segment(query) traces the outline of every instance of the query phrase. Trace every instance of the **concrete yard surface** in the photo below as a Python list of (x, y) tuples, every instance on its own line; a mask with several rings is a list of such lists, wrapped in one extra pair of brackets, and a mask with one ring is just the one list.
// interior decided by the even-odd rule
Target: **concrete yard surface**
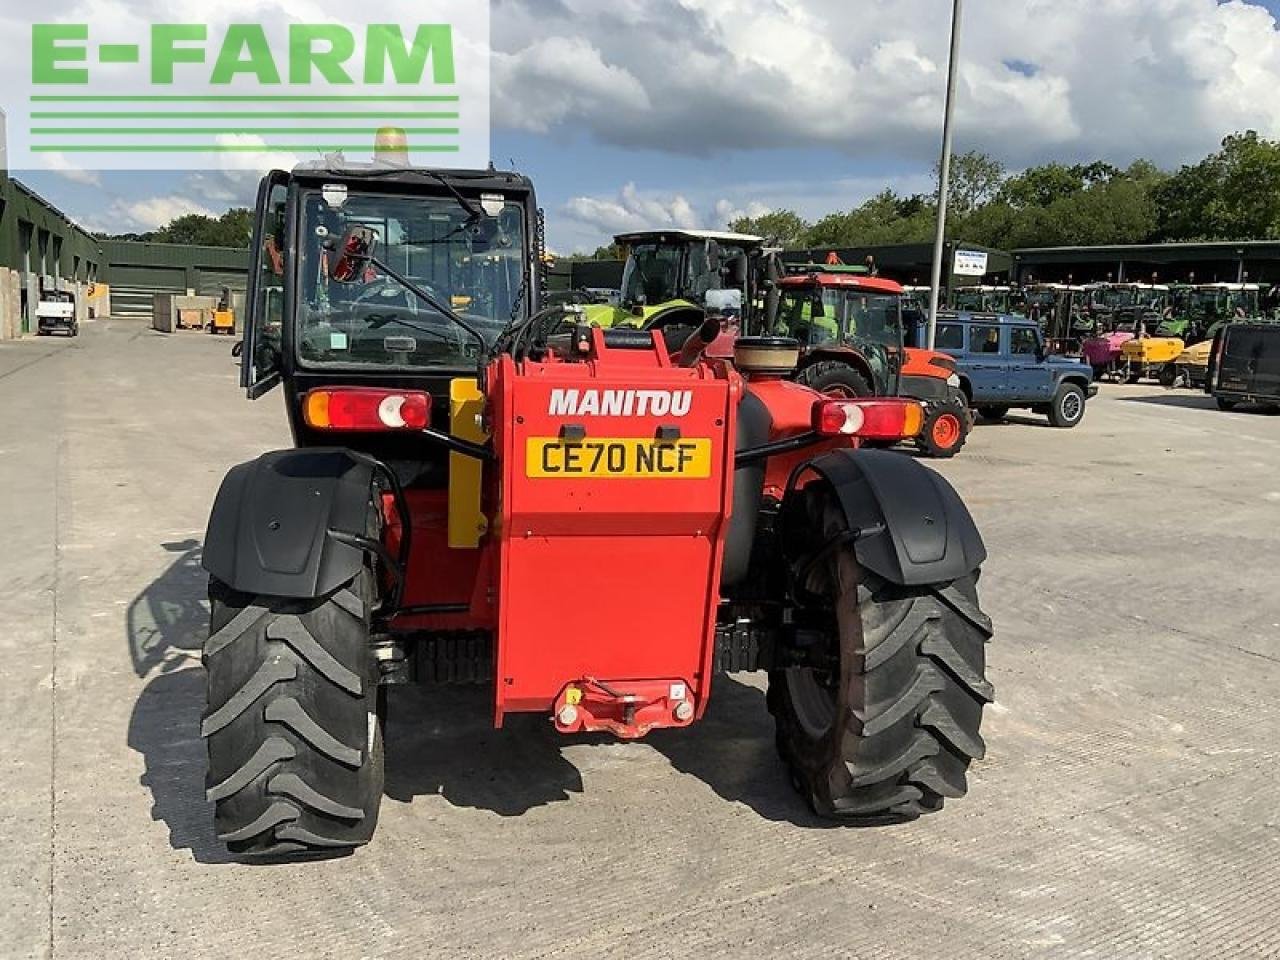
[(74, 958), (364, 957), (369, 958), (765, 958), (1280, 957), (1280, 549), (1280, 415), (1218, 411), (1205, 395), (1151, 385), (1103, 386), (1078, 430), (1056, 430), (1029, 414), (977, 429), (959, 458), (938, 464), (971, 506), (991, 552), (979, 589), (997, 630), (987, 655), (998, 698), (983, 727), (988, 757), (972, 769), (970, 794), (912, 825), (849, 830), (816, 821), (792, 790), (775, 752), (761, 675), (717, 679), (708, 718), (688, 731), (661, 731), (638, 743), (557, 736), (545, 720), (529, 716), (490, 730), (484, 691), (393, 689), (384, 805), (375, 841), (350, 857), (288, 865), (237, 864), (217, 844), (203, 790), (201, 645), (208, 615), (199, 555), (210, 504), (227, 467), (290, 442), (279, 391), (251, 405), (239, 394), (229, 340), (196, 333), (165, 336), (132, 321), (85, 324), (79, 338), (0, 343), (0, 658), (0, 956)]

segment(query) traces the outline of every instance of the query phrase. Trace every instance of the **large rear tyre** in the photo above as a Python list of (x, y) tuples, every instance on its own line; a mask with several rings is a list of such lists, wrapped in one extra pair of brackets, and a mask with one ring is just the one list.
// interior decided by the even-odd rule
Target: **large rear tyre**
[(874, 396), (876, 392), (860, 371), (846, 363), (835, 361), (820, 361), (802, 369), (796, 376), (796, 381), (826, 395), (849, 399)]
[(208, 749), (207, 799), (215, 804), (216, 833), (233, 854), (276, 855), (337, 851), (367, 843), (374, 832), (383, 788), (383, 764), (376, 667), (369, 644), (370, 575), (367, 570), (326, 598), (305, 601), (243, 595), (214, 580), (210, 582), (211, 632), (202, 654), (207, 676), (208, 707), (200, 729)]
[(954, 456), (963, 448), (968, 436), (971, 422), (969, 412), (963, 401), (953, 399), (942, 403), (932, 404), (928, 407), (921, 431), (915, 441), (918, 450), (926, 456), (933, 458), (949, 458)]
[[(967, 790), (966, 769), (986, 752), (980, 729), (983, 706), (993, 699), (993, 689), (985, 678), (985, 645), (992, 633), (990, 620), (978, 609), (975, 573), (956, 581), (919, 587), (901, 587), (884, 581), (858, 565), (850, 539), (826, 551), (826, 560), (813, 566), (805, 587), (831, 604), (834, 621), (823, 652), (829, 665), (783, 668), (770, 672), (768, 701), (777, 723), (777, 742), (795, 785), (818, 815), (854, 824), (871, 824), (909, 820), (940, 809), (945, 799), (961, 797)], [(823, 526), (835, 543), (845, 532), (843, 518), (834, 521), (830, 505)]]
[(977, 407), (976, 412), (978, 417), (987, 423), (1000, 423), (1006, 418), (1010, 408), (1005, 405), (985, 405)]

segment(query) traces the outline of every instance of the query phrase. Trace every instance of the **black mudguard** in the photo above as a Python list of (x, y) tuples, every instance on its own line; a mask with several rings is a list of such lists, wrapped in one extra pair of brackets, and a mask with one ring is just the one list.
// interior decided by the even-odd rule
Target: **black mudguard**
[(810, 461), (806, 468), (826, 479), (841, 504), (850, 531), (859, 531), (854, 547), (859, 563), (882, 578), (899, 585), (914, 586), (951, 581), (974, 572), (986, 558), (985, 546), (968, 510), (946, 478), (903, 454), (886, 450), (862, 449), (834, 451)]
[(335, 590), (360, 572), (365, 553), (360, 547), (337, 537), (366, 535), (374, 466), (342, 449), (311, 448), (274, 451), (231, 469), (224, 479), (213, 506), (203, 549), (203, 567), (214, 577), (239, 592), (294, 598), (318, 598)]
[[(727, 531), (721, 571), (721, 586), (731, 586), (745, 579), (749, 569), (765, 479), (765, 460), (759, 460), (752, 463), (736, 466), (734, 471), (732, 512)], [(747, 388), (739, 402), (735, 450), (745, 450), (768, 443), (772, 426), (772, 418), (765, 403)]]

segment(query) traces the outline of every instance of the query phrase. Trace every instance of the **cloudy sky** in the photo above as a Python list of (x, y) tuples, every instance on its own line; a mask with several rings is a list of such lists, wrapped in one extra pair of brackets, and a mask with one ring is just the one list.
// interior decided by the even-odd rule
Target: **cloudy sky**
[[(550, 242), (559, 252), (594, 248), (616, 231), (657, 225), (720, 226), (737, 214), (787, 206), (811, 217), (854, 205), (885, 186), (908, 192), (927, 189), (939, 142), (950, 0), (497, 0), (492, 1), (492, 150), (494, 161), (532, 174), (548, 216)], [(993, 153), (1013, 169), (1048, 160), (1105, 159), (1122, 165), (1141, 155), (1170, 168), (1208, 153), (1226, 133), (1249, 128), (1280, 138), (1280, 0), (966, 0), (956, 147)], [(91, 229), (144, 230), (187, 211), (219, 213), (231, 204), (252, 202), (251, 178), (229, 174), (140, 174), (67, 171), (18, 174)]]

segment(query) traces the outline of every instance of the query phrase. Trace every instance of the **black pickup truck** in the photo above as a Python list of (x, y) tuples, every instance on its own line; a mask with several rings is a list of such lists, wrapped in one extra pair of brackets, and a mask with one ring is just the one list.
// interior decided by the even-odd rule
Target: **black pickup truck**
[(1280, 406), (1280, 323), (1236, 323), (1224, 325), (1216, 335), (1210, 355), (1210, 367), (1206, 380), (1206, 392), (1213, 395), (1220, 409), (1231, 410), (1239, 403), (1254, 402)]

